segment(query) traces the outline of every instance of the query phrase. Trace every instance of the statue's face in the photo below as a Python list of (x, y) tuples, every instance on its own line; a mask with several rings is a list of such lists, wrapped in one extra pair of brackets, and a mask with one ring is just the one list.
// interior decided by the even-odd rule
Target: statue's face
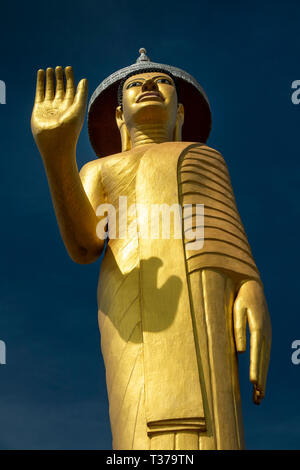
[(124, 84), (123, 89), (123, 107), (124, 119), (128, 129), (143, 124), (164, 124), (172, 129), (175, 125), (178, 105), (176, 89), (172, 78), (166, 74), (159, 72), (148, 72), (135, 75), (128, 78)]

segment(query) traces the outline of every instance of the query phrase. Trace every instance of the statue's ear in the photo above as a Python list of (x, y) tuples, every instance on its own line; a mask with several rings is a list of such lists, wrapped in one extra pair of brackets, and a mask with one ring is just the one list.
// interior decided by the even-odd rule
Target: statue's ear
[(184, 108), (183, 104), (179, 103), (178, 105), (176, 121), (174, 132), (174, 137), (173, 135), (174, 141), (182, 141), (182, 128), (184, 121)]
[(122, 152), (126, 151), (131, 149), (131, 140), (130, 135), (125, 122), (123, 112), (121, 106), (116, 107), (116, 122), (120, 132), (121, 138), (122, 148)]

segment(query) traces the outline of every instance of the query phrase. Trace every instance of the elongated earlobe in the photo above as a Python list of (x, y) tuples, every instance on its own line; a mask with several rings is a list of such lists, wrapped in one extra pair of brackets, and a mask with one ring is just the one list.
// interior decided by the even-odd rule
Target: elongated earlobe
[(130, 135), (125, 122), (124, 119), (123, 112), (121, 106), (116, 107), (116, 122), (120, 132), (122, 148), (122, 152), (130, 150), (132, 148)]
[(174, 141), (182, 141), (182, 128), (184, 121), (184, 108), (182, 104), (180, 103), (179, 102), (178, 106), (176, 122), (174, 130), (174, 134), (173, 137)]

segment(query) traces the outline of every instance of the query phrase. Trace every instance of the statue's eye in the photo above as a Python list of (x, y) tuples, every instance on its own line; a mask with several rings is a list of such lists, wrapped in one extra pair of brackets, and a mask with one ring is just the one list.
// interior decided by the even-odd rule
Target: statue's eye
[(136, 81), (134, 82), (132, 82), (128, 85), (127, 85), (126, 89), (128, 89), (132, 87), (139, 86), (143, 85), (142, 84), (142, 82)]
[(165, 78), (160, 78), (156, 80), (156, 83), (160, 83), (172, 85), (172, 83), (169, 79)]

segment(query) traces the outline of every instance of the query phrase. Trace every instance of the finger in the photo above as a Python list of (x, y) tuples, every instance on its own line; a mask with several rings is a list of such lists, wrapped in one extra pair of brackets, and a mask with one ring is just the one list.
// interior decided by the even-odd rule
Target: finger
[(260, 354), (259, 363), (258, 376), (257, 383), (253, 387), (253, 402), (258, 405), (260, 404), (265, 395), (266, 379), (270, 354), (266, 340), (265, 336), (262, 340)]
[(63, 70), (61, 66), (57, 66), (55, 70), (56, 84), (56, 88), (55, 99), (63, 99), (65, 94), (64, 87), (64, 83)]
[(258, 382), (253, 385), (253, 402), (257, 405), (259, 405), (264, 397), (265, 393), (265, 385), (263, 379), (264, 372), (265, 366), (265, 339), (263, 339), (261, 345), (260, 356), (258, 360), (259, 363), (258, 368), (258, 376), (257, 381)]
[(262, 338), (261, 346), (258, 361), (258, 365), (257, 380), (256, 387), (259, 392), (261, 400), (264, 396), (264, 390), (262, 380), (264, 367), (265, 347), (265, 340), (266, 339)]
[(260, 331), (252, 331), (254, 332), (250, 332), (250, 381), (254, 384), (258, 385), (259, 380), (259, 376), (260, 362), (261, 356), (260, 356), (262, 344), (262, 335)]
[(46, 73), (46, 87), (45, 100), (52, 100), (54, 97), (54, 73), (53, 68), (47, 68)]
[(39, 103), (44, 100), (44, 96), (45, 78), (45, 72), (43, 69), (39, 69), (37, 73), (36, 92), (35, 99), (35, 103)]
[(263, 358), (263, 360), (261, 372), (261, 379), (260, 379), (263, 392), (265, 395), (267, 377), (268, 373), (268, 369), (270, 360), (270, 352), (271, 348), (270, 343), (266, 340), (265, 339)]
[(75, 94), (74, 102), (75, 106), (80, 107), (85, 107), (87, 102), (88, 94), (88, 83), (86, 79), (82, 79), (79, 83), (77, 87), (76, 96)]
[(234, 305), (234, 311), (233, 309), (234, 319), (234, 332), (235, 336), (236, 348), (238, 352), (245, 352), (246, 348), (246, 338), (247, 316), (247, 312), (246, 308), (242, 307), (238, 299)]
[(75, 86), (74, 79), (73, 70), (71, 66), (69, 66), (65, 68), (66, 84), (66, 92), (65, 99), (71, 103), (73, 102), (75, 93)]

